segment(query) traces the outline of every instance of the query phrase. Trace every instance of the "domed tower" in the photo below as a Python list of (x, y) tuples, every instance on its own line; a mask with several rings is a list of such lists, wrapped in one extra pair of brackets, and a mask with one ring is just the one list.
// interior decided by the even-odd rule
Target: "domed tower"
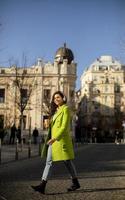
[(61, 90), (67, 97), (68, 103), (71, 105), (75, 104), (74, 103), (75, 92), (76, 82), (76, 77), (77, 79), (76, 72), (77, 65), (74, 61), (74, 56), (72, 50), (66, 47), (66, 43), (64, 43), (64, 46), (59, 48), (56, 52), (55, 54), (54, 65), (54, 69), (58, 70), (57, 71), (57, 78), (55, 82), (56, 82), (57, 90)]
[(66, 47), (66, 43), (64, 43), (64, 46), (59, 48), (56, 52), (55, 57), (55, 62), (56, 60), (59, 64), (63, 63), (63, 60), (66, 59), (67, 59), (68, 63), (68, 64), (72, 64), (70, 63), (74, 60), (74, 56), (73, 53), (70, 49)]

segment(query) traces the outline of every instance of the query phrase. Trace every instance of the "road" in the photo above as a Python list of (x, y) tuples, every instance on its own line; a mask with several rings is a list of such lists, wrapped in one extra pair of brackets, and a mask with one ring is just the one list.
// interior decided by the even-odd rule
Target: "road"
[(67, 187), (72, 183), (63, 163), (59, 162), (54, 163), (53, 168), (52, 178), (48, 181), (46, 191), (46, 195), (43, 195), (37, 192), (34, 192), (30, 185), (35, 185), (39, 184), (45, 162), (41, 158), (37, 156), (32, 158), (9, 163), (5, 163), (0, 165), (0, 200), (39, 200), (43, 199), (48, 200), (95, 200), (125, 200), (125, 144), (118, 145), (114, 144), (84, 144), (77, 148), (76, 149), (76, 154), (75, 163), (81, 187), (79, 190), (69, 193), (67, 191)]

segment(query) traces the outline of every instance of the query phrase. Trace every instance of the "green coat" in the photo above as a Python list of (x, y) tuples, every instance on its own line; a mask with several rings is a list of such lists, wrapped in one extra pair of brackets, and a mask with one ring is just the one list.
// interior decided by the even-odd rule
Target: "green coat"
[[(72, 139), (70, 131), (70, 112), (68, 106), (65, 104), (58, 109), (58, 110), (53, 117), (51, 124), (51, 138), (55, 138), (56, 140), (52, 145), (52, 160), (54, 161), (58, 161), (65, 160), (74, 159), (74, 152), (73, 148)], [(49, 131), (50, 133), (50, 130)]]

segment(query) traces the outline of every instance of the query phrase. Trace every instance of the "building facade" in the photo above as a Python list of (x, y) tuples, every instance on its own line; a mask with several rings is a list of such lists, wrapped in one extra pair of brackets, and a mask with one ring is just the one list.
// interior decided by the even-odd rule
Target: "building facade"
[(35, 126), (42, 131), (46, 126), (46, 121), (48, 114), (48, 107), (52, 97), (53, 93), (58, 90), (62, 91), (67, 97), (68, 104), (73, 108), (74, 106), (74, 99), (76, 83), (76, 71), (77, 65), (74, 61), (74, 56), (71, 50), (67, 48), (64, 43), (64, 46), (58, 49), (55, 54), (54, 63), (44, 63), (39, 58), (37, 64), (29, 67), (23, 68), (25, 67), (18, 68), (17, 66), (5, 67), (0, 67), (0, 128), (9, 128), (15, 123), (17, 128), (20, 124), (20, 118), (21, 114), (20, 110), (23, 109), (23, 127), (28, 130), (30, 125), (33, 130)]
[(79, 112), (78, 110), (80, 120), (83, 127), (83, 130), (89, 132), (89, 133), (96, 130), (96, 133), (99, 129), (99, 134), (102, 134), (104, 136), (108, 135), (108, 137), (112, 136), (117, 128), (120, 132), (121, 131), (123, 127), (122, 127), (125, 116), (125, 66), (123, 65), (118, 61), (114, 59), (110, 56), (101, 56), (101, 57), (93, 62), (84, 72), (81, 77), (81, 91), (79, 102)]

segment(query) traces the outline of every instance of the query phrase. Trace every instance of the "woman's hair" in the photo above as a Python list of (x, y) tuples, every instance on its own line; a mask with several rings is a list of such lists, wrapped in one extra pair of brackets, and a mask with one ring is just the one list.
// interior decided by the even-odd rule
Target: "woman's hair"
[(53, 95), (52, 97), (51, 106), (51, 115), (50, 113), (51, 116), (55, 114), (53, 113), (55, 113), (58, 106), (54, 103), (54, 99), (56, 94), (60, 95), (61, 96), (63, 100), (63, 104), (65, 104), (67, 101), (67, 99), (65, 95), (60, 91), (56, 91)]

